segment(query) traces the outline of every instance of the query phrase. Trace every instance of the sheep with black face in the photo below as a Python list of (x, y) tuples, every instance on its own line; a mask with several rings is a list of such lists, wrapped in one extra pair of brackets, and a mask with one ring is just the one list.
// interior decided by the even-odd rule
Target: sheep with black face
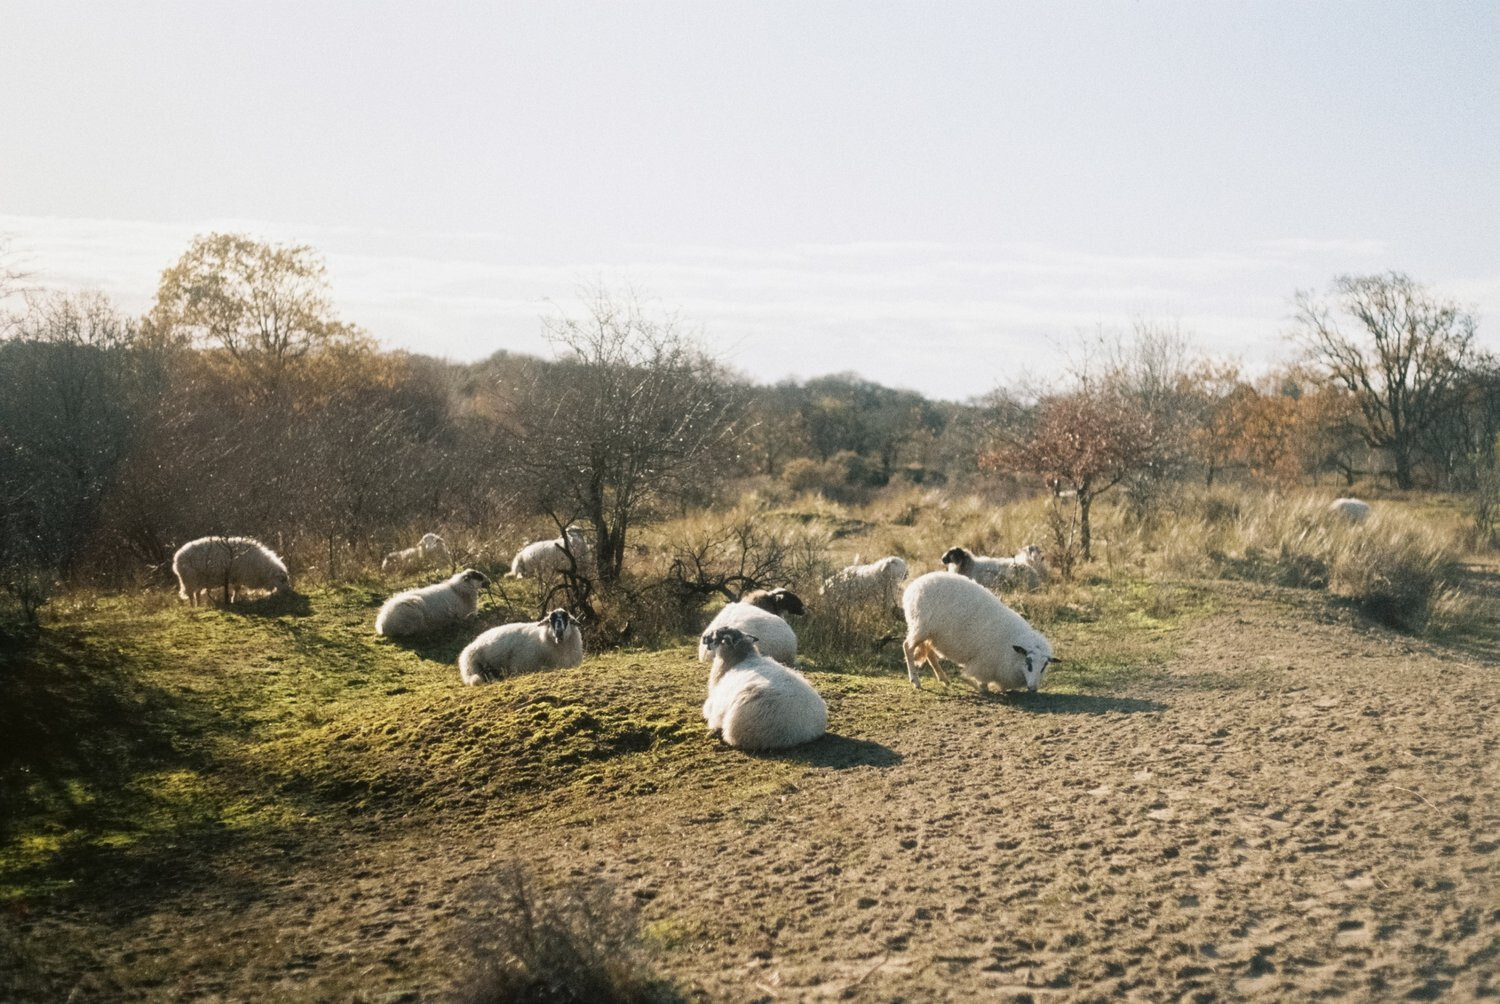
[(920, 690), (919, 666), (925, 663), (940, 682), (948, 682), (938, 662), (944, 658), (959, 665), (962, 675), (982, 691), (1016, 689), (1036, 691), (1054, 659), (1049, 641), (984, 586), (956, 573), (941, 571), (926, 574), (913, 581), (903, 593), (903, 608), (908, 628), (903, 648), (910, 683)]
[[(728, 604), (720, 610), (705, 629), (704, 639), (719, 628), (732, 627), (757, 638), (762, 653), (789, 666), (796, 664), (797, 638), (794, 630), (785, 619), (786, 615), (803, 615), (806, 608), (798, 595), (785, 588), (769, 590), (760, 589), (744, 594), (739, 601)], [(699, 662), (705, 661), (710, 654), (706, 642), (701, 642), (698, 652)]]
[(584, 655), (583, 641), (578, 622), (568, 610), (558, 608), (537, 622), (507, 624), (487, 630), (474, 639), (459, 655), (458, 662), (462, 682), (469, 685), (491, 682), (515, 674), (574, 667), (581, 663)]
[(718, 735), (731, 747), (754, 750), (784, 748), (811, 742), (824, 734), (827, 726), (827, 706), (821, 697), (802, 674), (760, 653), (755, 638), (733, 627), (721, 627), (705, 633), (701, 644), (714, 655), (703, 712), (710, 735)]

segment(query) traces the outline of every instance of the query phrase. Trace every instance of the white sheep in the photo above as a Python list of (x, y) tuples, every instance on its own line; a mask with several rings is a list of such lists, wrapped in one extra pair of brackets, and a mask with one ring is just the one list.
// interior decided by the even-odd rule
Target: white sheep
[(940, 559), (949, 571), (963, 576), (992, 589), (1014, 588), (1037, 589), (1047, 577), (1041, 550), (1035, 545), (1027, 545), (1010, 558), (976, 556), (963, 547), (954, 547), (945, 552)]
[(469, 685), (475, 685), (521, 673), (572, 667), (580, 664), (584, 654), (582, 635), (576, 619), (566, 610), (558, 608), (536, 623), (513, 623), (492, 628), (482, 633), (463, 649), (458, 658), (461, 681)]
[(382, 605), (375, 623), (375, 633), (389, 637), (415, 635), (442, 629), (458, 623), (476, 612), (479, 589), (489, 585), (488, 578), (475, 569), (465, 569), (442, 582), (394, 594)]
[[(550, 578), (572, 568), (568, 555), (564, 548), (564, 537), (529, 543), (520, 549), (515, 555), (507, 578)], [(582, 530), (571, 526), (566, 532), (567, 550), (572, 552), (579, 570), (583, 571), (591, 565), (593, 559), (592, 548)]]
[(1053, 659), (1050, 643), (1021, 617), (981, 584), (954, 572), (937, 571), (920, 576), (907, 587), (903, 595), (903, 608), (908, 628), (903, 647), (909, 680), (918, 690), (921, 686), (917, 665), (925, 662), (940, 682), (948, 682), (937, 661), (942, 657), (959, 665), (963, 675), (983, 691), (993, 688), (1036, 690)]
[(823, 735), (827, 726), (827, 706), (821, 697), (802, 674), (760, 653), (755, 638), (731, 627), (718, 628), (704, 635), (701, 643), (714, 653), (703, 712), (710, 735), (717, 734), (731, 747), (753, 750), (783, 748), (809, 743)]
[(1328, 507), (1328, 511), (1341, 517), (1351, 523), (1362, 523), (1371, 515), (1371, 507), (1369, 503), (1352, 497), (1343, 497), (1333, 500)]
[(451, 556), (444, 539), (437, 534), (429, 532), (422, 537), (416, 546), (389, 553), (382, 559), (381, 568), (383, 572), (413, 571), (451, 563)]
[[(785, 614), (805, 614), (805, 607), (797, 595), (786, 589), (756, 590), (723, 607), (705, 629), (704, 638), (721, 628), (732, 627), (757, 638), (763, 654), (788, 666), (796, 664), (797, 640), (795, 632), (784, 618)], [(698, 656), (700, 663), (709, 657), (709, 649), (706, 642), (700, 641)]]
[(290, 591), (291, 585), (285, 564), (276, 554), (253, 538), (210, 536), (189, 541), (176, 551), (173, 558), (173, 570), (179, 581), (181, 598), (196, 606), (200, 594), (215, 589), (224, 589), (230, 601), (238, 599), (242, 592), (250, 590)]
[(854, 564), (846, 567), (825, 580), (819, 593), (835, 602), (848, 604), (877, 603), (888, 607), (896, 604), (900, 594), (900, 585), (908, 575), (908, 564), (898, 556), (889, 556), (867, 564), (860, 564), (857, 555)]

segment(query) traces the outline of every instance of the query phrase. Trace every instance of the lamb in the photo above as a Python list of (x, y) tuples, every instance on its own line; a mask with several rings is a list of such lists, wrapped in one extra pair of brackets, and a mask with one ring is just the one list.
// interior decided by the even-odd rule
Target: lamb
[(584, 653), (582, 636), (576, 619), (567, 610), (558, 608), (536, 623), (512, 623), (489, 629), (481, 634), (462, 650), (458, 659), (461, 681), (468, 685), (476, 685), (509, 676), (514, 673), (574, 667), (581, 663)]
[[(564, 537), (529, 543), (520, 549), (515, 555), (507, 577), (520, 579), (529, 577), (536, 578), (550, 578), (572, 569), (568, 554), (564, 549)], [(571, 526), (566, 532), (566, 546), (576, 559), (578, 568), (582, 570), (592, 562), (592, 550), (582, 530)]]
[(479, 590), (489, 585), (489, 578), (470, 567), (442, 582), (395, 594), (382, 605), (375, 623), (375, 633), (389, 637), (417, 635), (445, 628), (458, 623), (475, 613)]
[(279, 556), (253, 538), (211, 536), (196, 539), (185, 544), (176, 551), (173, 558), (173, 570), (179, 581), (181, 598), (197, 606), (199, 595), (216, 588), (224, 588), (226, 599), (232, 602), (248, 589), (278, 592), (291, 591), (290, 579), (285, 565)]
[(1050, 643), (988, 589), (966, 577), (953, 572), (937, 571), (920, 576), (907, 587), (903, 595), (903, 608), (908, 628), (903, 647), (909, 680), (919, 690), (918, 664), (925, 662), (939, 681), (948, 682), (937, 661), (942, 657), (959, 665), (963, 675), (981, 691), (1025, 688), (1034, 693), (1053, 660)]
[(848, 566), (826, 579), (820, 593), (834, 601), (850, 604), (879, 602), (882, 606), (894, 606), (898, 601), (901, 582), (907, 578), (908, 570), (906, 562), (898, 556), (890, 556), (868, 564), (860, 564), (856, 555), (855, 564)]
[[(795, 665), (797, 648), (796, 633), (783, 617), (787, 613), (801, 615), (805, 613), (803, 602), (795, 593), (785, 589), (754, 590), (722, 608), (705, 629), (704, 639), (720, 628), (732, 627), (757, 638), (762, 653), (788, 666)], [(701, 663), (710, 655), (706, 641), (700, 643), (698, 658)]]
[(1333, 500), (1328, 507), (1328, 511), (1341, 517), (1351, 523), (1362, 523), (1371, 515), (1371, 506), (1367, 502), (1351, 497), (1344, 497)]
[(382, 559), (381, 570), (385, 572), (409, 571), (428, 568), (452, 562), (451, 555), (443, 538), (436, 534), (429, 532), (422, 537), (416, 546), (389, 553)]
[(703, 712), (710, 735), (719, 734), (725, 743), (734, 748), (755, 750), (785, 748), (811, 742), (824, 734), (827, 726), (827, 705), (803, 675), (760, 653), (755, 638), (732, 627), (721, 627), (704, 634), (702, 644), (714, 654)]
[(993, 589), (1020, 587), (1030, 590), (1038, 588), (1046, 578), (1046, 572), (1041, 550), (1035, 545), (1028, 545), (1009, 558), (975, 556), (963, 547), (954, 547), (945, 552), (940, 559), (950, 571), (964, 576)]

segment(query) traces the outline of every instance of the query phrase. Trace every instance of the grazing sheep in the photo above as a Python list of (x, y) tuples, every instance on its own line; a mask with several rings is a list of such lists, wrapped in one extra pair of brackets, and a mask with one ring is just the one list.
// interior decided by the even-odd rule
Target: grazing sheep
[(424, 569), (451, 562), (451, 555), (443, 538), (436, 534), (429, 532), (423, 536), (416, 546), (389, 553), (382, 559), (381, 568), (383, 572), (394, 572)]
[(957, 573), (941, 571), (922, 575), (905, 588), (903, 606), (908, 628), (903, 648), (910, 683), (921, 689), (917, 666), (924, 661), (941, 682), (948, 682), (937, 662), (942, 657), (959, 665), (963, 675), (984, 692), (990, 688), (1036, 690), (1053, 659), (1050, 643), (985, 587)]
[(176, 551), (173, 558), (173, 570), (179, 581), (181, 598), (196, 606), (200, 594), (222, 587), (231, 603), (247, 590), (290, 591), (291, 585), (285, 564), (276, 554), (252, 538), (210, 536), (189, 541)]
[[(763, 654), (788, 666), (796, 664), (797, 635), (784, 618), (785, 614), (805, 614), (805, 607), (797, 595), (786, 589), (754, 590), (722, 608), (705, 629), (705, 638), (719, 628), (732, 627), (757, 638)], [(706, 642), (701, 642), (698, 652), (699, 662), (705, 661), (710, 653)]]
[[(569, 570), (573, 567), (564, 548), (564, 539), (560, 537), (555, 539), (528, 543), (516, 553), (507, 577), (514, 578), (548, 578)], [(571, 526), (566, 532), (566, 546), (576, 559), (578, 570), (583, 570), (592, 563), (592, 549), (583, 531)]]
[(577, 620), (566, 610), (558, 608), (536, 623), (512, 623), (489, 629), (478, 636), (459, 654), (458, 663), (462, 683), (476, 685), (520, 673), (572, 667), (580, 664), (584, 654), (583, 641)]
[(475, 569), (465, 569), (442, 582), (395, 594), (382, 605), (375, 623), (375, 633), (390, 637), (422, 634), (454, 625), (475, 613), (479, 589), (489, 585), (488, 578)]
[(907, 562), (896, 556), (890, 556), (868, 564), (860, 564), (857, 556), (853, 565), (848, 566), (826, 579), (820, 593), (831, 600), (848, 604), (871, 603), (877, 602), (883, 606), (892, 606), (898, 602), (901, 582), (906, 579), (908, 572)]
[(1329, 512), (1336, 514), (1351, 523), (1362, 523), (1371, 515), (1371, 506), (1366, 502), (1350, 497), (1344, 497), (1333, 500), (1328, 507)]
[(1028, 589), (1038, 588), (1047, 576), (1041, 550), (1035, 545), (1028, 545), (1015, 555), (1007, 558), (976, 556), (963, 547), (954, 547), (945, 552), (940, 559), (949, 571), (959, 574), (992, 589), (1020, 587)]
[(758, 750), (791, 747), (813, 741), (824, 734), (827, 724), (827, 705), (803, 675), (760, 653), (755, 638), (729, 626), (706, 632), (701, 643), (714, 654), (703, 712), (710, 735), (719, 734), (724, 742), (733, 748)]

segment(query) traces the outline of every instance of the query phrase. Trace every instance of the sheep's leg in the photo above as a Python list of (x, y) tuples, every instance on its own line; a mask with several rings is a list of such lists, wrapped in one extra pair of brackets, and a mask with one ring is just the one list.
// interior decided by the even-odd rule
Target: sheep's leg
[(921, 681), (918, 666), (923, 659), (928, 648), (928, 642), (915, 640), (909, 635), (903, 642), (903, 651), (909, 680), (916, 689), (921, 690)]
[(922, 659), (933, 673), (936, 679), (945, 686), (949, 684), (949, 679), (940, 668), (940, 658), (931, 642), (927, 641), (922, 643), (923, 652)]

